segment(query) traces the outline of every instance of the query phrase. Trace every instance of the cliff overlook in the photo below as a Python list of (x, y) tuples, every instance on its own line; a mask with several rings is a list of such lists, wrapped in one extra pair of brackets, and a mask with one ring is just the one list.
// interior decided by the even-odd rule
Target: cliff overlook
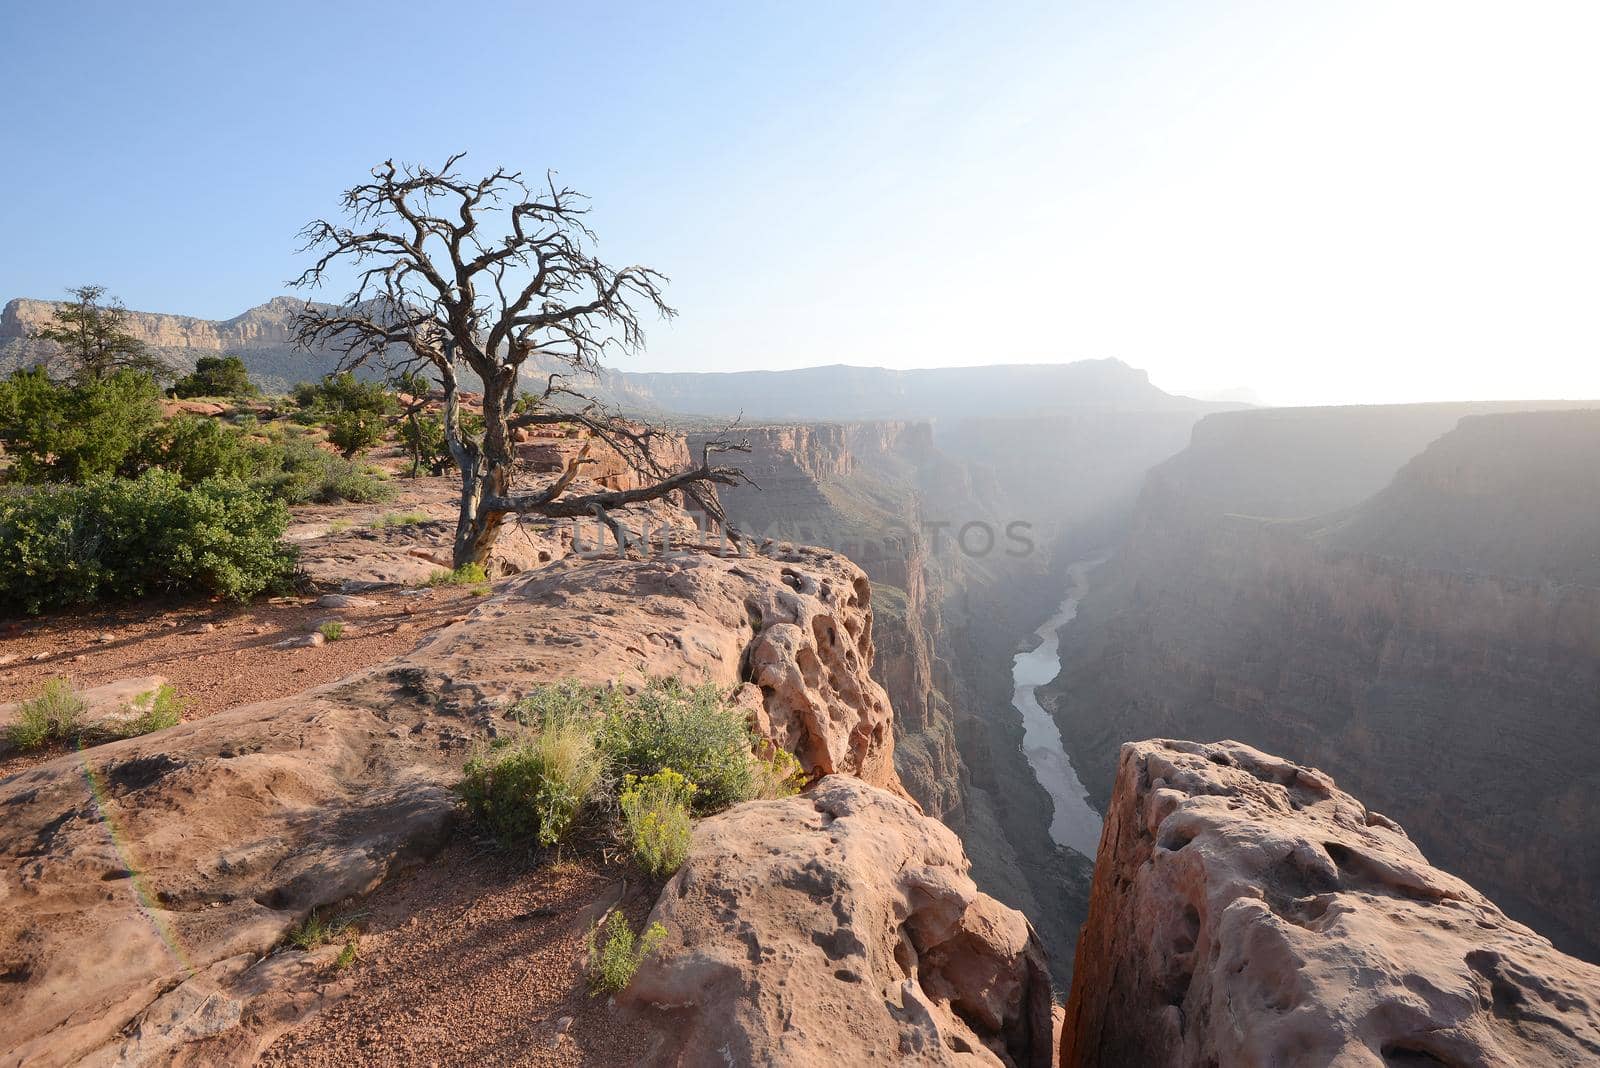
[[(1369, 462), (1308, 488), (1301, 476), (1318, 465), (1337, 468), (1336, 432), (1321, 455), (1247, 430), (1295, 426), (1301, 413), (1224, 415), (1202, 422), (1191, 450), (1151, 473), (1127, 542), (1101, 571), (1064, 641), (1063, 673), (1046, 695), (1085, 782), (1099, 799), (1109, 797), (1119, 746), (1129, 738), (1154, 736), (1227, 737), (1313, 762), (1404, 824), (1425, 851), (1565, 949), (1593, 958), (1600, 897), (1600, 855), (1594, 848), (1595, 695), (1600, 689), (1600, 588), (1593, 586), (1595, 469), (1600, 462), (1600, 415), (1581, 409), (1474, 415), (1403, 456), (1417, 423), (1411, 412), (1306, 413), (1304, 423), (1337, 427), (1358, 440), (1374, 420), (1392, 420)], [(1347, 498), (1381, 476), (1383, 483), (1362, 501)], [(1310, 502), (1339, 510), (1300, 519)], [(1251, 444), (1234, 450), (1215, 447), (1229, 438)]]

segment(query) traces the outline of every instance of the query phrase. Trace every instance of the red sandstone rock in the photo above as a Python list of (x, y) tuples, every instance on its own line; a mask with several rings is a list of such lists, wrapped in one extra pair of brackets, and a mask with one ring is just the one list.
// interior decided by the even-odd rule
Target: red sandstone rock
[(921, 815), (910, 803), (847, 776), (829, 776), (802, 797), (745, 804), (698, 824), (690, 859), (668, 885), (651, 917), (671, 932), (666, 948), (644, 963), (623, 1000), (634, 1007), (670, 1009), (670, 1022), (642, 1062), (665, 1065), (756, 1064), (801, 1067), (868, 1064), (983, 1065), (1046, 1068), (1052, 1062), (1050, 989), (1042, 951), (1023, 916), (975, 890), (959, 840), (944, 825)]
[(1398, 826), (1337, 789), (1325, 775), (1236, 743), (1144, 742), (1125, 744), (1099, 850), (1089, 917), (1080, 940), (1062, 1044), (1063, 1068), (1142, 1066), (1360, 1065), (1539, 1066), (1600, 1063), (1600, 969), (1556, 951), (1547, 940), (1509, 919), (1469, 885), (1431, 866)]
[[(294, 697), (237, 708), (150, 735), (67, 755), (0, 781), (0, 1067), (115, 1062), (120, 1050), (170, 1051), (176, 1027), (246, 1050), (254, 1040), (221, 1032), (259, 1025), (250, 992), (264, 986), (259, 965), (236, 971), (227, 961), (265, 953), (309, 910), (372, 889), (397, 863), (440, 840), (456, 809), (452, 793), (470, 738), (499, 725), (506, 705), (534, 686), (566, 678), (634, 684), (665, 673), (737, 686), (753, 653), (782, 681), (760, 696), (762, 714), (813, 768), (849, 770), (896, 789), (883, 691), (869, 679), (870, 611), (861, 571), (834, 554), (807, 551), (783, 561), (690, 554), (646, 561), (563, 561), (484, 601), (467, 619), (440, 630), (409, 656)], [(828, 667), (820, 675), (782, 661), (779, 651)], [(158, 1002), (164, 993), (202, 975), (188, 995)], [(822, 646), (830, 632), (840, 636), (832, 652)], [(843, 703), (841, 693), (862, 700), (859, 710)]]

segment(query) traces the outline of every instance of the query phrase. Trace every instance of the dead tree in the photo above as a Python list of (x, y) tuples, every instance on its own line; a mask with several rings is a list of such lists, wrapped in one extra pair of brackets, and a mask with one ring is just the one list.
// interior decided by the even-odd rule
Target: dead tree
[[(304, 251), (317, 258), (292, 284), (312, 289), (335, 269), (354, 271), (354, 288), (338, 307), (308, 304), (296, 319), (295, 336), (300, 347), (332, 349), (344, 370), (375, 360), (390, 365), (430, 366), (444, 390), (443, 417), (447, 446), (460, 472), (462, 492), (453, 552), (455, 566), (486, 561), (506, 516), (593, 517), (620, 533), (612, 510), (681, 493), (724, 525), (714, 486), (744, 481), (739, 471), (713, 463), (714, 453), (739, 445), (718, 440), (685, 470), (670, 470), (655, 447), (659, 432), (631, 425), (568, 384), (570, 378), (598, 374), (600, 356), (612, 350), (635, 351), (644, 343), (641, 309), (672, 317), (661, 290), (667, 278), (647, 266), (613, 268), (590, 253), (595, 236), (585, 223), (588, 199), (548, 177), (536, 192), (503, 167), (476, 181), (458, 175), (459, 153), (438, 170), (388, 161), (343, 196), (344, 224), (319, 219), (303, 229)], [(519, 492), (513, 485), (513, 432), (517, 427), (577, 424), (618, 451), (645, 483), (634, 489), (576, 492), (586, 449), (548, 485)], [(482, 435), (463, 432), (460, 395), (466, 371), (482, 383)], [(530, 392), (523, 387), (535, 371), (540, 381)]]

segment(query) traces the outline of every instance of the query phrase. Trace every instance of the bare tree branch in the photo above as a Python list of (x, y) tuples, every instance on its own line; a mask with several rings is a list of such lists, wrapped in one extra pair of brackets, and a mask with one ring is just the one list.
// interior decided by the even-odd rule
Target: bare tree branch
[[(612, 267), (593, 255), (586, 197), (556, 183), (553, 171), (535, 192), (518, 173), (499, 168), (476, 181), (460, 175), (458, 153), (437, 169), (386, 161), (342, 197), (343, 221), (315, 220), (301, 231), (302, 249), (313, 261), (291, 284), (310, 290), (347, 273), (353, 287), (336, 306), (307, 304), (295, 321), (294, 338), (301, 347), (333, 351), (341, 371), (374, 362), (390, 368), (431, 366), (444, 392), (443, 419), (446, 442), (463, 480), (455, 547), (456, 565), (485, 559), (505, 516), (535, 514), (554, 517), (600, 515), (610, 523), (609, 510), (681, 494), (709, 517), (727, 526), (714, 487), (744, 480), (737, 470), (715, 465), (704, 452), (699, 465), (678, 470), (657, 447), (662, 433), (607, 412), (568, 382), (569, 375), (593, 374), (608, 351), (634, 352), (645, 343), (644, 314), (669, 318), (677, 313), (664, 299), (665, 275), (645, 266)], [(514, 430), (534, 426), (574, 426), (621, 457), (643, 482), (637, 489), (579, 493), (590, 444), (547, 486), (523, 494), (513, 490)], [(462, 432), (460, 404), (463, 379), (482, 382), (484, 430), (478, 441)], [(530, 360), (539, 368), (544, 387), (521, 390)]]

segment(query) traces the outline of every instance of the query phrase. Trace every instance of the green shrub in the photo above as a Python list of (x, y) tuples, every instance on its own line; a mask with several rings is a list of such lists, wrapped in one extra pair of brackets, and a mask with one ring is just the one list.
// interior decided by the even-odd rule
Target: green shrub
[(163, 684), (157, 688), (134, 697), (128, 710), (135, 714), (121, 726), (117, 733), (123, 737), (135, 737), (176, 726), (181, 720), (182, 709), (185, 703), (170, 684)]
[[(455, 463), (449, 451), (442, 416), (436, 413), (424, 414), (410, 413), (399, 425), (398, 436), (413, 464), (413, 475), (422, 467), (434, 474), (441, 474)], [(463, 438), (475, 442), (480, 442), (486, 425), (482, 414), (463, 410), (460, 419), (460, 431)]]
[(260, 475), (252, 481), (287, 504), (351, 502), (356, 503), (376, 503), (388, 499), (394, 493), (376, 469), (319, 448), (304, 436), (290, 437), (284, 436), (278, 446), (277, 467)]
[(431, 574), (426, 584), (431, 587), (447, 585), (483, 587), (488, 581), (487, 574), (482, 564), (470, 562), (452, 570), (437, 570)]
[(804, 768), (790, 752), (764, 740), (758, 747), (760, 754), (755, 759), (756, 783), (754, 797), (767, 800), (780, 799), (798, 794), (804, 786), (807, 778)]
[(614, 702), (606, 711), (598, 737), (613, 773), (649, 777), (670, 767), (695, 784), (694, 808), (703, 815), (755, 797), (760, 785), (752, 749), (755, 741), (742, 712), (731, 706), (717, 686), (708, 683), (691, 689), (675, 679), (654, 680), (624, 707)]
[(178, 379), (172, 387), (173, 395), (179, 398), (204, 397), (244, 397), (257, 395), (258, 391), (250, 379), (243, 361), (239, 356), (207, 357), (199, 357), (192, 373)]
[(302, 383), (295, 386), (294, 397), (308, 416), (327, 424), (330, 440), (347, 459), (381, 441), (387, 423), (387, 416), (395, 409), (395, 399), (382, 383), (357, 379), (350, 371), (328, 376), (315, 385)]
[(255, 479), (282, 467), (282, 452), (266, 442), (255, 441), (242, 431), (209, 416), (179, 415), (155, 428), (123, 465), (123, 473), (129, 475), (150, 467), (160, 467), (179, 476), (187, 486), (211, 478)]
[(238, 480), (210, 480), (185, 488), (176, 474), (154, 469), (130, 480), (100, 479), (81, 486), (45, 487), (0, 495), (0, 601), (30, 611), (161, 593), (210, 593), (241, 601), (286, 584), (293, 571), (294, 551), (279, 540), (289, 520), (286, 507)]
[(318, 627), (318, 631), (327, 642), (334, 642), (340, 640), (344, 632), (344, 623), (337, 621), (325, 621)]
[(123, 466), (161, 419), (158, 386), (150, 375), (133, 371), (118, 371), (103, 378), (91, 378), (78, 385), (54, 384), (40, 367), (15, 371), (0, 383), (0, 442), (13, 460), (12, 478), (25, 483), (81, 482), (111, 474)]
[(458, 791), (473, 818), (504, 843), (533, 839), (543, 846), (555, 845), (565, 837), (601, 783), (605, 763), (595, 745), (593, 724), (585, 717), (547, 716), (521, 737), (483, 749), (468, 760)]
[(339, 449), (344, 457), (352, 458), (359, 452), (377, 445), (383, 438), (386, 422), (382, 414), (360, 411), (340, 411), (330, 415), (327, 420), (328, 440)]
[(647, 777), (625, 776), (619, 800), (627, 845), (635, 862), (651, 876), (661, 878), (676, 872), (688, 855), (692, 834), (691, 803), (697, 787), (675, 771), (669, 768)]
[(76, 737), (80, 730), (79, 722), (87, 707), (85, 701), (66, 678), (55, 678), (46, 682), (37, 696), (21, 702), (18, 709), (18, 718), (7, 730), (8, 739), (13, 746), (24, 751), (36, 749), (55, 739), (67, 739)]
[(661, 923), (653, 923), (637, 938), (621, 911), (613, 911), (605, 925), (605, 933), (602, 940), (598, 924), (590, 930), (587, 940), (589, 985), (594, 994), (619, 992), (628, 986), (643, 960), (658, 949), (666, 940), (668, 932)]
[(311, 950), (331, 943), (356, 933), (355, 923), (362, 917), (361, 912), (328, 918), (323, 916), (314, 908), (305, 919), (290, 930), (287, 940), (290, 945), (303, 950)]

